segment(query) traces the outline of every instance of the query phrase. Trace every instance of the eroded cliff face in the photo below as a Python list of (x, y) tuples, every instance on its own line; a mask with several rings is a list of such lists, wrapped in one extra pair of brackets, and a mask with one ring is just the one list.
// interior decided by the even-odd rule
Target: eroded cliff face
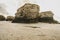
[(44, 11), (46, 12), (41, 12), (39, 15), (39, 19), (38, 17), (39, 21), (39, 22), (43, 22), (52, 23), (58, 23), (58, 21), (57, 21), (53, 18), (54, 14), (52, 11)]
[(45, 22), (43, 21), (48, 22), (50, 21), (51, 23), (54, 19), (53, 18), (54, 15), (52, 11), (44, 11), (46, 12), (41, 12), (39, 15), (39, 21)]
[(39, 15), (39, 9), (40, 11), (39, 6), (40, 5), (34, 4), (27, 3), (25, 4), (21, 7), (17, 9), (17, 12), (16, 12), (14, 21), (18, 20), (16, 21), (20, 22), (34, 22), (39, 21), (37, 19)]
[(38, 17), (39, 13), (39, 6), (35, 4), (25, 3), (27, 4), (25, 4), (17, 10), (16, 16), (14, 17), (17, 17), (29, 19), (33, 19)]

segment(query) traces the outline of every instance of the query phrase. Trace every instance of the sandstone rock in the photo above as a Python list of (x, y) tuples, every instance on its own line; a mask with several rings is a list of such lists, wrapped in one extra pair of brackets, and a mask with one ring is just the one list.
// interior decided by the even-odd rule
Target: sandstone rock
[(42, 22), (53, 22), (54, 18), (53, 20), (53, 16), (54, 14), (50, 11), (44, 11), (46, 12), (41, 12), (39, 15), (39, 21)]
[(33, 19), (38, 17), (39, 13), (39, 6), (35, 4), (26, 3), (26, 4), (21, 7), (18, 9), (16, 15), (15, 13), (16, 17), (18, 17), (25, 18), (26, 16), (26, 19)]
[(25, 22), (33, 22), (34, 20), (34, 23), (37, 19), (39, 15), (39, 6), (35, 4), (25, 3), (27, 4), (25, 4), (17, 10), (17, 13), (15, 15), (15, 20), (14, 21), (18, 20), (16, 21), (21, 22), (22, 22), (22, 20)]
[(0, 21), (4, 21), (5, 19), (6, 18), (2, 15), (0, 15)]
[(6, 21), (13, 21), (14, 19), (14, 17), (12, 16), (7, 16), (7, 17)]

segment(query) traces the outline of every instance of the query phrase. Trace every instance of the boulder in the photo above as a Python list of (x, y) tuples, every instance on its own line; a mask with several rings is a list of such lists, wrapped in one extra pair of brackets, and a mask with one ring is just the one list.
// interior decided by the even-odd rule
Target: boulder
[(13, 21), (14, 19), (14, 17), (12, 16), (7, 16), (6, 21)]
[(53, 18), (54, 15), (53, 12), (49, 11), (44, 11), (46, 12), (41, 12), (39, 15), (39, 21), (42, 22), (53, 22), (54, 19)]
[(2, 15), (0, 15), (0, 21), (4, 21), (5, 19), (6, 18)]
[(14, 18), (13, 22), (18, 22), (16, 21), (21, 22), (29, 22), (27, 23), (32, 22), (34, 22), (39, 21), (37, 19), (39, 15), (39, 5), (27, 3), (25, 4), (21, 7), (17, 9), (17, 11), (15, 15), (15, 20)]

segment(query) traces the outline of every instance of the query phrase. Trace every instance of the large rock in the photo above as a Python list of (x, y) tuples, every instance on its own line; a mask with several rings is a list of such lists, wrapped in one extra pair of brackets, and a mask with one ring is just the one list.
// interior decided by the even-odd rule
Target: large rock
[(50, 11), (44, 11), (46, 12), (41, 12), (39, 15), (39, 21), (42, 22), (53, 22), (54, 19), (53, 18), (54, 14)]
[(14, 22), (18, 22), (16, 21), (20, 22), (24, 22), (22, 21), (27, 22), (36, 22), (39, 15), (39, 6), (35, 4), (25, 3), (27, 4), (25, 4), (17, 10), (17, 13), (15, 15), (15, 20), (12, 21)]
[(5, 21), (5, 17), (2, 15), (0, 15), (0, 21)]
[(12, 16), (7, 16), (6, 21), (13, 21), (14, 19), (14, 17)]

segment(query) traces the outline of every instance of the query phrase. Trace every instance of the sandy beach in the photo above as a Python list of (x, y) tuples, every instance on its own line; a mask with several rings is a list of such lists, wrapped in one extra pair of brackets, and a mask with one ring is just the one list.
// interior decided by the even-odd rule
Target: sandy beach
[(42, 23), (41, 22), (37, 23), (28, 24), (22, 23), (12, 23), (8, 21), (0, 21), (0, 40), (60, 40), (60, 24), (56, 24)]

